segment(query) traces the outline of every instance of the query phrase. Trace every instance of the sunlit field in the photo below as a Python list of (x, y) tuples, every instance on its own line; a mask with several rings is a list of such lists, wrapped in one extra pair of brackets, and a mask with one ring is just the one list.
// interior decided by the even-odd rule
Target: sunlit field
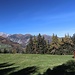
[(13, 64), (13, 65), (9, 67), (18, 67), (14, 70), (17, 71), (23, 69), (27, 67), (35, 66), (39, 69), (37, 69), (37, 73), (41, 72), (40, 73), (46, 72), (44, 71), (48, 69), (48, 68), (52, 68), (52, 67), (60, 65), (64, 63), (69, 60), (73, 60), (75, 59), (71, 57), (74, 55), (49, 55), (45, 54), (47, 55), (39, 54), (0, 54), (0, 63), (6, 63)]

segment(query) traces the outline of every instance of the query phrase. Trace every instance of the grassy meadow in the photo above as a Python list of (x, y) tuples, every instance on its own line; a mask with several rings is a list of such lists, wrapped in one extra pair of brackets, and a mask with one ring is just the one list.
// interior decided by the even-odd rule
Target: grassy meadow
[(10, 67), (14, 66), (12, 67), (19, 67), (15, 69), (17, 70), (14, 71), (17, 71), (27, 67), (35, 66), (38, 67), (38, 71), (37, 69), (38, 73), (40, 72), (41, 73), (45, 72), (48, 68), (54, 68), (52, 67), (60, 65), (68, 61), (69, 60), (75, 60), (71, 57), (74, 55), (51, 55), (45, 54), (47, 55), (39, 54), (0, 54), (0, 64), (3, 63), (9, 63), (10, 64), (15, 63), (11, 66)]

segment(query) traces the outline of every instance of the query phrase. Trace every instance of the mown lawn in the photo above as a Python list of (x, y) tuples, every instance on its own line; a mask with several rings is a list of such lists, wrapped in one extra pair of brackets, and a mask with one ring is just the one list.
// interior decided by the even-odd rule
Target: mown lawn
[(42, 73), (46, 71), (45, 70), (49, 69), (47, 68), (52, 68), (52, 67), (60, 65), (66, 62), (66, 61), (73, 60), (75, 60), (71, 57), (74, 55), (51, 55), (45, 54), (47, 55), (39, 54), (0, 54), (0, 63), (11, 63), (9, 64), (13, 63), (15, 64), (11, 66), (17, 67), (19, 67), (15, 69), (18, 70), (20, 70), (24, 68), (34, 66), (38, 67), (38, 72)]

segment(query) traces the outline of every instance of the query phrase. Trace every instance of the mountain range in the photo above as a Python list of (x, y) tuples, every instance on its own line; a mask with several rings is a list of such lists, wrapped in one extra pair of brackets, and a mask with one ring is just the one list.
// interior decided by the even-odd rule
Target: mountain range
[[(9, 34), (1, 32), (0, 31), (0, 36), (2, 36), (2, 37), (7, 39), (13, 42), (19, 43), (20, 44), (24, 47), (27, 45), (31, 36), (33, 37), (33, 35), (29, 34)], [(43, 34), (45, 35), (41, 35), (44, 36), (45, 40), (49, 40), (50, 43), (52, 39), (53, 38), (49, 35)], [(37, 36), (36, 35), (36, 37), (37, 37)]]

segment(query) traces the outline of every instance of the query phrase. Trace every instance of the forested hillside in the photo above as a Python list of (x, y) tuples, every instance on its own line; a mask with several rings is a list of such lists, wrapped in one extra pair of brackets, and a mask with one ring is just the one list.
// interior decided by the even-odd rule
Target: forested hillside
[[(20, 53), (35, 54), (56, 54), (60, 55), (73, 54), (73, 52), (75, 49), (75, 34), (73, 34), (72, 38), (69, 34), (64, 36), (65, 37), (58, 37), (57, 35), (53, 34), (52, 36), (44, 35), (39, 34), (38, 36), (27, 35), (23, 36), (25, 35), (15, 34), (13, 36), (12, 34), (9, 38), (9, 36), (5, 38), (5, 37), (0, 36), (0, 53)], [(22, 43), (22, 42), (26, 42), (27, 43)]]
[(60, 38), (56, 35), (53, 34), (52, 39), (52, 40), (50, 43), (47, 39), (46, 41), (43, 35), (42, 37), (40, 33), (36, 39), (35, 35), (33, 39), (32, 36), (29, 41), (29, 43), (26, 48), (26, 53), (30, 53), (39, 54), (55, 54), (64, 55), (69, 54), (73, 54), (73, 52), (75, 48), (75, 33), (72, 37), (70, 36), (68, 35), (70, 34), (66, 35), (65, 36), (65, 37)]

